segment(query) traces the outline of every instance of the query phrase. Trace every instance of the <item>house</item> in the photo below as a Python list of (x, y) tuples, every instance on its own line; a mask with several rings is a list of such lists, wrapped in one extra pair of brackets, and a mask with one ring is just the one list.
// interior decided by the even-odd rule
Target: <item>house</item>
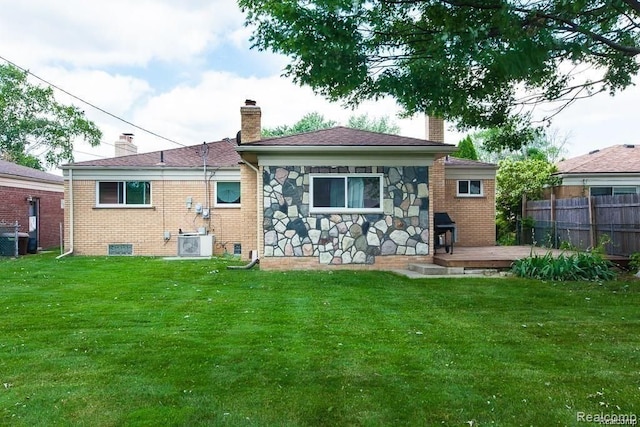
[(64, 182), (62, 177), (6, 161), (0, 160), (0, 214), (0, 223), (19, 224), (19, 232), (29, 233), (29, 252), (35, 252), (38, 247), (46, 249), (60, 246), (61, 236), (61, 227), (64, 221), (63, 199), (64, 193)]
[[(185, 255), (212, 254), (215, 245), (217, 252), (238, 252), (241, 238), (238, 228), (240, 213), (240, 181), (239, 158), (233, 141), (220, 141), (194, 146), (141, 154), (130, 154), (109, 158), (62, 165), (67, 205), (65, 220), (65, 248), (67, 252), (82, 255), (124, 255), (177, 256), (178, 236), (191, 237), (196, 235), (211, 236), (203, 239), (211, 247), (205, 252), (193, 252), (199, 242), (195, 237), (184, 240)], [(121, 146), (125, 143), (132, 143), (132, 136), (124, 133), (116, 144), (118, 154), (136, 152)]]
[(591, 151), (590, 153), (561, 161), (557, 165), (559, 171), (553, 175), (560, 178), (561, 183), (552, 189), (556, 198), (562, 198), (583, 197), (605, 195), (632, 194), (640, 193), (640, 146), (629, 144), (611, 146), (603, 149)]
[(245, 259), (258, 256), (264, 269), (310, 269), (322, 266), (383, 269), (403, 267), (409, 262), (433, 262), (433, 211), (446, 210), (457, 224), (457, 246), (495, 245), (495, 166), (446, 157), (457, 148), (443, 142), (443, 120), (429, 119), (428, 140), (383, 134), (341, 127), (275, 138), (261, 139), (261, 108), (249, 101), (241, 109), (241, 129), (236, 138), (190, 147), (71, 164), (63, 166), (67, 202), (67, 252), (90, 255), (121, 254), (175, 256), (187, 242), (199, 240), (200, 254), (239, 253)]

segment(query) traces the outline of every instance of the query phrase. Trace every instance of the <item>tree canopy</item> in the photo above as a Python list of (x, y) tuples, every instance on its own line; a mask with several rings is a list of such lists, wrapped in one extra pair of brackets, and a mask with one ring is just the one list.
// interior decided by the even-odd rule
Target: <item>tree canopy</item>
[[(274, 137), (295, 134), (325, 129), (337, 126), (338, 122), (333, 120), (327, 119), (321, 114), (317, 112), (312, 112), (305, 115), (298, 121), (292, 125), (282, 125), (275, 128), (264, 128), (261, 134), (266, 137)], [(353, 115), (349, 117), (347, 127), (381, 133), (398, 134), (401, 129), (387, 117), (371, 118), (366, 114), (361, 115)]]
[(507, 159), (500, 161), (496, 179), (496, 206), (498, 219), (515, 227), (515, 222), (522, 210), (522, 198), (524, 194), (528, 200), (537, 200), (542, 196), (545, 186), (551, 186), (557, 184), (557, 178), (552, 177), (553, 173), (557, 171), (557, 167), (547, 161), (536, 158), (529, 158), (520, 160)]
[(559, 161), (566, 152), (567, 135), (560, 135), (557, 130), (549, 129), (542, 131), (532, 132), (532, 137), (527, 145), (515, 150), (508, 148), (501, 148), (495, 143), (496, 137), (503, 130), (498, 128), (491, 128), (471, 134), (469, 137), (473, 143), (479, 158), (482, 161), (496, 164), (501, 160), (509, 159), (514, 161), (523, 160), (530, 158), (537, 158), (552, 163)]
[(246, 22), (255, 28), (252, 40), (254, 47), (271, 50), (292, 57), (285, 74), (331, 99), (353, 104), (383, 96), (394, 97), (407, 115), (422, 112), (456, 122), (463, 129), (505, 127), (499, 148), (516, 149), (533, 136), (527, 131), (531, 119), (524, 113), (540, 102), (553, 101), (556, 112), (577, 99), (602, 91), (613, 94), (629, 86), (639, 70), (637, 58), (640, 51), (640, 2), (635, 0), (542, 0), (534, 2), (523, 0), (239, 0), (240, 7), (247, 15)]
[(83, 111), (74, 106), (61, 104), (56, 101), (52, 89), (31, 84), (27, 81), (28, 73), (8, 64), (0, 66), (0, 157), (13, 162), (34, 168), (43, 169), (43, 162), (49, 166), (56, 166), (65, 161), (73, 162), (73, 143), (76, 138), (82, 138), (93, 146), (98, 145), (102, 136), (101, 132), (94, 123), (86, 119)]

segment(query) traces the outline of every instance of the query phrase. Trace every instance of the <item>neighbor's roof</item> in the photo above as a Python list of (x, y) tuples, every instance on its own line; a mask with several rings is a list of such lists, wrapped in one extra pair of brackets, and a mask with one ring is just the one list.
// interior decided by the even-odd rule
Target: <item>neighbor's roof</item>
[[(202, 153), (204, 144), (192, 146), (146, 153), (136, 154), (96, 160), (86, 161), (63, 165), (62, 168), (67, 169), (79, 167), (82, 168), (102, 167), (111, 168), (141, 168), (162, 166), (168, 168), (180, 168), (201, 167), (203, 163)], [(236, 145), (234, 139), (207, 143), (208, 151), (206, 158), (208, 167), (236, 167), (240, 161), (240, 157), (235, 149)], [(161, 158), (164, 162), (162, 165)]]
[(558, 172), (555, 174), (578, 174), (601, 173), (640, 173), (640, 146), (628, 144), (617, 145), (598, 150), (593, 151), (588, 154), (568, 159), (558, 162)]
[(423, 147), (441, 147), (446, 149), (454, 146), (447, 144), (421, 139), (374, 132), (339, 126), (331, 128), (298, 134), (272, 138), (264, 138), (259, 141), (243, 144), (239, 147), (280, 147), (293, 146), (298, 147), (302, 146), (331, 147), (345, 146), (380, 147), (402, 147), (406, 146)]
[(0, 176), (22, 179), (33, 181), (56, 183), (63, 183), (64, 181), (63, 177), (45, 172), (35, 169), (19, 165), (8, 161), (0, 160)]

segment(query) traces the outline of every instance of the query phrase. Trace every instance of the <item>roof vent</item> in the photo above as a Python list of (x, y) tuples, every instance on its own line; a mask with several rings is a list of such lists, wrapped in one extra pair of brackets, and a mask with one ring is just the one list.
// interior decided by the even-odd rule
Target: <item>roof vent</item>
[(635, 145), (633, 144), (624, 144), (623, 146), (626, 148), (635, 148)]
[(594, 154), (600, 151), (601, 150), (597, 149), (592, 151), (591, 151), (588, 153), (589, 155)]

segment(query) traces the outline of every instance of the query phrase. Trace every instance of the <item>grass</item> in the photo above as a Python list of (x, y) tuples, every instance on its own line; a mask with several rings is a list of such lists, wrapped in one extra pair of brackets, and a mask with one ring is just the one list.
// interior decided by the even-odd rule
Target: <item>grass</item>
[(51, 255), (32, 255), (16, 259), (0, 259), (0, 424), (20, 426), (227, 425), (255, 426), (370, 425), (585, 425), (576, 420), (577, 413), (640, 414), (640, 284), (636, 281), (543, 283), (524, 279), (445, 279), (411, 280), (384, 272), (274, 272), (226, 270), (228, 259), (205, 261), (167, 261), (150, 258), (107, 258), (73, 257), (57, 260)]

